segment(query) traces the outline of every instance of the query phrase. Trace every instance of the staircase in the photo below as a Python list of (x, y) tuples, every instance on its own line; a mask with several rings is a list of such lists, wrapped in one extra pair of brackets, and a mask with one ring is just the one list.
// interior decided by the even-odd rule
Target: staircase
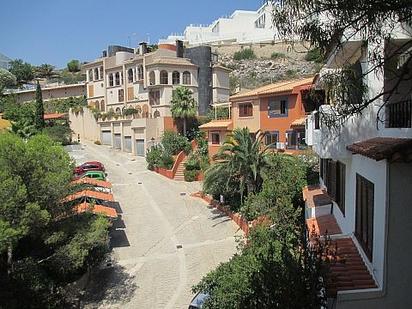
[(184, 165), (187, 160), (187, 157), (185, 157), (182, 162), (178, 165), (174, 178), (174, 180), (179, 181), (184, 181), (184, 172), (185, 168)]

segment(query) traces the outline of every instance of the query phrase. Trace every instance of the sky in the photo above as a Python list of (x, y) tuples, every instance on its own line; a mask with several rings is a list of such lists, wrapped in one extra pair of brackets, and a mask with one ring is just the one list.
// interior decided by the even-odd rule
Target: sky
[(128, 46), (130, 42), (134, 48), (140, 41), (150, 39), (150, 43), (157, 43), (159, 38), (163, 38), (172, 33), (181, 33), (188, 24), (209, 24), (217, 18), (229, 15), (236, 9), (247, 10), (257, 10), (262, 1), (258, 0), (155, 0), (149, 1), (129, 0), (10, 0), (1, 2), (0, 25), (0, 52), (12, 59), (21, 59), (34, 65), (48, 63), (60, 68), (65, 67), (67, 62), (72, 59), (78, 59), (82, 61), (90, 61), (100, 56), (102, 51), (112, 44)]

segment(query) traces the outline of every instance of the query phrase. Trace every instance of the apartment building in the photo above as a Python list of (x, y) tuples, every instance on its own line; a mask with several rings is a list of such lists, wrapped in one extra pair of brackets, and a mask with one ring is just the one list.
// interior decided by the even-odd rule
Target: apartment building
[(235, 10), (230, 16), (220, 18), (208, 25), (190, 25), (186, 27), (182, 35), (176, 34), (172, 34), (165, 39), (159, 41), (160, 44), (167, 43), (172, 43), (177, 39), (181, 40), (190, 45), (216, 44), (239, 43), (237, 44), (248, 43), (270, 42), (276, 39), (277, 32), (272, 22), (273, 1), (266, 1), (257, 11)]
[[(338, 260), (331, 264), (331, 280), (329, 288), (330, 308), (412, 308), (412, 296), (410, 292), (410, 279), (412, 275), (411, 258), (412, 250), (408, 243), (412, 236), (412, 101), (411, 82), (412, 62), (407, 60), (412, 57), (412, 47), (411, 28), (405, 29), (408, 25), (403, 25), (393, 33), (390, 41), (383, 43), (382, 56), (394, 49), (399, 49), (396, 55), (386, 60), (384, 70), (375, 69), (371, 51), (381, 50), (373, 45), (355, 37), (331, 54), (315, 85), (316, 89), (320, 87), (323, 74), (331, 70), (340, 70), (343, 64), (350, 64), (353, 70), (364, 74), (363, 83), (368, 87), (367, 98), (372, 98), (383, 92), (389, 93), (378, 98), (359, 114), (352, 115), (342, 126), (331, 128), (322, 120), (336, 108), (338, 102), (323, 102), (308, 118), (306, 129), (309, 143), (320, 158), (320, 186), (305, 188), (307, 226), (309, 231), (314, 230), (322, 235), (328, 234), (337, 250)], [(400, 77), (396, 74), (402, 71), (407, 72), (407, 76)], [(390, 91), (396, 85), (396, 91)]]
[[(93, 136), (99, 135), (102, 143), (140, 156), (144, 156), (148, 147), (158, 142), (162, 133), (166, 130), (171, 130), (175, 129), (170, 108), (173, 91), (176, 87), (183, 86), (191, 90), (198, 107), (198, 115), (206, 114), (214, 100), (220, 100), (227, 101), (229, 96), (229, 70), (212, 61), (211, 48), (206, 46), (191, 48), (184, 48), (181, 41), (174, 44), (160, 44), (156, 51), (149, 51), (147, 44), (143, 43), (136, 50), (119, 46), (109, 46), (108, 51), (104, 51), (102, 57), (83, 66), (87, 76), (87, 97), (88, 105), (103, 114), (97, 121), (99, 133)], [(83, 125), (80, 120), (73, 116), (73, 127), (79, 127), (80, 132)], [(124, 112), (132, 109), (136, 112), (132, 115)]]
[(306, 148), (305, 127), (306, 115), (313, 110), (312, 104), (308, 104), (306, 97), (306, 93), (311, 89), (312, 85), (313, 77), (286, 81), (271, 84), (249, 91), (231, 96), (229, 105), (216, 104), (216, 108), (223, 107), (230, 108), (230, 119), (214, 120), (199, 127), (207, 133), (209, 144), (209, 151), (211, 155), (215, 154), (219, 148), (224, 142), (225, 136), (235, 128), (248, 128), (253, 135), (265, 133), (265, 137), (264, 141), (266, 145), (277, 151), (286, 151), (290, 153), (295, 153)]

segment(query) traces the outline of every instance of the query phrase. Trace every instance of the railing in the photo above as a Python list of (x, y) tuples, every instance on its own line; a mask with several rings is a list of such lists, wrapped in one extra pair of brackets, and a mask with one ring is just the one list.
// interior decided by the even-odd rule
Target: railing
[(386, 107), (386, 117), (387, 121), (386, 128), (412, 128), (412, 99), (408, 100), (393, 103), (389, 103)]

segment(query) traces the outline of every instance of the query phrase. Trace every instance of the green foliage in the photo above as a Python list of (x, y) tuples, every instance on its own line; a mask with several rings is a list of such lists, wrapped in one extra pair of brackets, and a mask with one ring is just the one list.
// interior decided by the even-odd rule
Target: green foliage
[(182, 86), (176, 88), (173, 92), (171, 103), (171, 110), (173, 118), (183, 119), (183, 134), (186, 135), (186, 131), (187, 121), (188, 118), (195, 118), (197, 111), (196, 105), (197, 106), (196, 102), (192, 96), (193, 92), (189, 88)]
[(34, 124), (37, 130), (41, 130), (45, 127), (44, 114), (44, 110), (41, 87), (38, 81), (37, 83), (36, 93), (35, 108), (35, 115)]
[(49, 79), (50, 78), (56, 74), (54, 71), (55, 67), (49, 64), (43, 64), (34, 68), (36, 77), (45, 78)]
[(186, 171), (198, 171), (201, 169), (200, 164), (199, 158), (193, 153), (188, 157), (188, 158), (184, 165)]
[(0, 97), (2, 94), (4, 89), (15, 85), (17, 81), (15, 76), (10, 72), (4, 69), (0, 68)]
[(229, 76), (229, 81), (230, 93), (233, 94), (235, 93), (237, 89), (240, 85), (240, 78), (231, 74)]
[(67, 63), (67, 68), (69, 72), (75, 73), (80, 71), (80, 64), (79, 60), (72, 60)]
[(170, 154), (173, 155), (177, 155), (180, 151), (184, 151), (188, 154), (191, 150), (191, 145), (186, 137), (177, 133), (173, 131), (165, 131), (162, 136), (161, 139), (161, 143), (165, 152)]
[(217, 119), (217, 120), (224, 119), (229, 119), (229, 108), (225, 107), (219, 107), (215, 109), (212, 108), (208, 110), (207, 117), (208, 121), (211, 121)]
[(210, 295), (203, 308), (268, 308), (318, 308), (326, 301), (319, 296), (319, 290), (322, 285), (319, 278), (323, 273), (318, 256), (315, 252), (307, 249), (303, 240), (303, 225), (300, 220), (301, 214), (301, 209), (296, 209), (289, 203), (280, 204), (278, 216), (274, 220), (273, 229), (266, 226), (259, 226), (252, 230), (245, 245), (241, 246), (241, 251), (228, 262), (222, 264), (215, 270), (206, 275), (199, 284), (193, 288), (194, 292), (201, 291)]
[(271, 55), (271, 59), (283, 59), (287, 58), (285, 54), (283, 53), (277, 52), (273, 52)]
[(43, 102), (45, 113), (68, 113), (70, 109), (76, 109), (82, 107), (86, 107), (87, 105), (87, 101), (85, 97), (67, 97), (69, 98), (57, 99), (53, 99)]
[(305, 56), (305, 60), (308, 61), (313, 61), (317, 63), (321, 63), (324, 61), (324, 57), (323, 54), (319, 48), (312, 48), (314, 49), (310, 49)]
[(148, 164), (148, 169), (150, 170), (154, 170), (154, 168), (161, 166), (163, 150), (161, 146), (157, 145), (154, 146), (147, 150), (146, 155), (146, 161)]
[(253, 49), (249, 48), (246, 48), (239, 51), (235, 52), (233, 58), (238, 61), (240, 60), (244, 60), (255, 59), (256, 57), (255, 53), (254, 53)]
[(17, 81), (17, 83), (21, 85), (22, 84), (29, 81), (33, 80), (34, 76), (34, 70), (31, 64), (24, 62), (20, 59), (15, 59), (17, 60), (12, 60), (9, 65), (9, 71), (16, 77)]
[(64, 123), (58, 123), (57, 122), (52, 125), (54, 126), (45, 127), (42, 132), (55, 142), (63, 145), (67, 145), (71, 144), (71, 140), (72, 132), (68, 124)]
[(62, 82), (65, 84), (76, 84), (80, 82), (84, 82), (86, 79), (86, 75), (80, 72), (71, 72), (68, 70), (65, 69), (59, 72), (59, 76), (56, 79), (56, 81)]
[(160, 163), (160, 167), (164, 168), (169, 170), (172, 169), (174, 162), (173, 156), (169, 153), (165, 151), (163, 151), (161, 156)]
[(276, 207), (279, 202), (289, 201), (294, 205), (299, 205), (302, 200), (302, 190), (306, 183), (306, 166), (300, 159), (289, 155), (275, 154), (269, 156), (269, 167), (265, 173), (262, 188), (262, 190), (249, 196), (241, 208), (241, 213), (250, 221), (262, 215), (269, 215)]
[(127, 116), (130, 115), (135, 115), (140, 113), (138, 109), (131, 107), (129, 107), (123, 110), (123, 115)]
[(199, 174), (199, 170), (185, 170), (184, 173), (184, 178), (186, 182), (191, 182), (196, 181), (197, 175)]
[(287, 78), (295, 78), (297, 75), (297, 71), (294, 69), (288, 69), (287, 71), (286, 69), (285, 76)]

